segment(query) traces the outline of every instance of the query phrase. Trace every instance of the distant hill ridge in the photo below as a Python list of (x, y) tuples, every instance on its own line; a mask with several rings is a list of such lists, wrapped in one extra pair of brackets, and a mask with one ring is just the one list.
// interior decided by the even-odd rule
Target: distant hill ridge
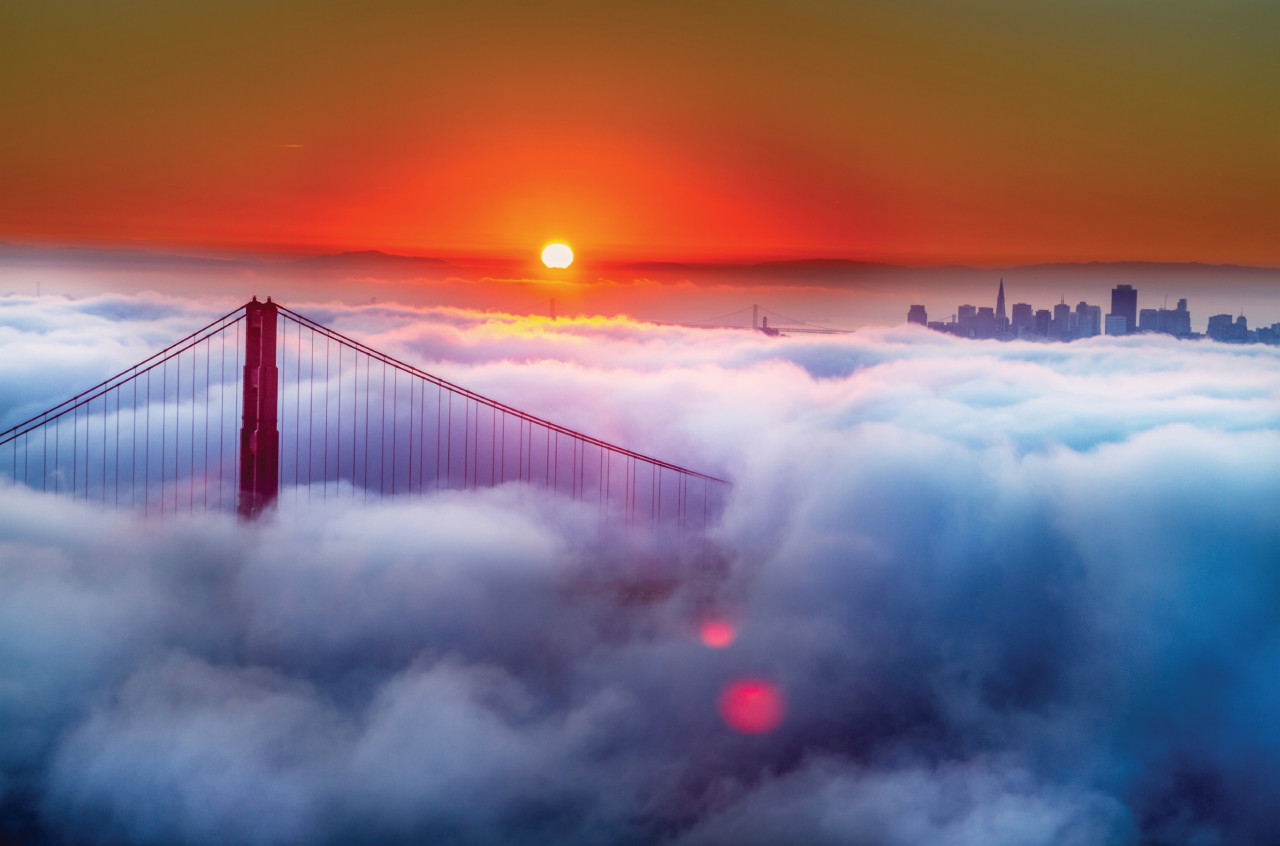
[[(1050, 262), (1003, 266), (979, 266), (955, 264), (912, 266), (843, 258), (812, 258), (757, 261), (626, 261), (601, 263), (602, 268), (643, 272), (792, 272), (857, 274), (862, 273), (907, 273), (923, 275), (955, 273), (1086, 272), (1156, 273), (1174, 271), (1256, 274), (1275, 274), (1280, 268), (1225, 263), (1125, 261)], [(271, 254), (226, 257), (196, 256), (131, 248), (93, 247), (46, 247), (0, 242), (0, 264), (76, 264), (172, 266), (188, 265), (209, 268), (254, 268), (291, 266), (307, 268), (340, 267), (347, 270), (351, 265), (448, 267), (456, 263), (438, 257), (401, 255), (374, 249), (271, 258)], [(474, 260), (466, 264), (483, 265), (484, 261)]]

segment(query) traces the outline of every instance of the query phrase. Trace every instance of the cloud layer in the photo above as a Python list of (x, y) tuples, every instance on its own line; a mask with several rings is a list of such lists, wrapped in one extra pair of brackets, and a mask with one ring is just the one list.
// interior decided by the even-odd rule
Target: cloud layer
[[(815, 340), (661, 328), (619, 320), (540, 322), (456, 310), (297, 308), (479, 392), (629, 446), (732, 478), (736, 488), (710, 539), (729, 571), (690, 570), (671, 594), (629, 595), (627, 562), (595, 536), (590, 512), (514, 487), (371, 504), (282, 508), (276, 519), (248, 527), (216, 514), (149, 522), (4, 486), (0, 493), (0, 792), (4, 831), (42, 843), (815, 843), (936, 844), (1268, 843), (1280, 829), (1271, 794), (1280, 758), (1280, 581), (1274, 575), (1280, 501), (1280, 358), (1274, 350), (1142, 338), (1049, 345), (973, 343), (902, 327)], [(176, 299), (5, 302), (0, 408), (43, 407), (223, 309)], [(763, 678), (786, 700), (783, 722), (766, 734), (738, 734), (723, 722), (716, 703), (728, 683)], [(696, 626), (710, 613), (732, 620), (738, 637), (724, 650), (705, 647)], [(62, 362), (38, 381), (31, 376), (48, 351)], [(76, 342), (50, 334), (54, 316)]]

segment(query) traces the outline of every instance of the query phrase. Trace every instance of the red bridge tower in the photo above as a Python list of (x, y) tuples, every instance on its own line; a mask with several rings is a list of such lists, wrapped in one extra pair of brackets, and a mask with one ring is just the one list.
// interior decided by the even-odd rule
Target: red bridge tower
[(277, 306), (269, 297), (265, 303), (258, 301), (256, 296), (246, 306), (246, 340), (243, 385), (243, 421), (240, 436), (240, 485), (237, 512), (244, 519), (256, 518), (277, 499), (279, 488), (279, 434), (277, 422), (278, 372), (276, 357)]

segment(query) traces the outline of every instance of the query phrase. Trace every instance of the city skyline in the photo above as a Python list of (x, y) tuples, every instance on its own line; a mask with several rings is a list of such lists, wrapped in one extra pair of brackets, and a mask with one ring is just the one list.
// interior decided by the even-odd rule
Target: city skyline
[(1034, 309), (1029, 303), (1013, 303), (1010, 317), (1006, 315), (1004, 281), (1000, 278), (994, 307), (977, 307), (967, 304), (959, 305), (949, 321), (929, 321), (924, 304), (913, 304), (908, 309), (907, 322), (926, 326), (930, 329), (972, 339), (1072, 341), (1100, 335), (1117, 336), (1151, 333), (1166, 334), (1189, 340), (1207, 337), (1218, 342), (1280, 344), (1280, 322), (1250, 330), (1245, 315), (1215, 314), (1207, 318), (1205, 332), (1193, 332), (1187, 297), (1179, 298), (1174, 308), (1167, 308), (1167, 294), (1160, 308), (1138, 308), (1137, 289), (1123, 282), (1112, 289), (1110, 310), (1104, 314), (1100, 306), (1081, 301), (1073, 308), (1066, 304), (1065, 293), (1052, 309)]

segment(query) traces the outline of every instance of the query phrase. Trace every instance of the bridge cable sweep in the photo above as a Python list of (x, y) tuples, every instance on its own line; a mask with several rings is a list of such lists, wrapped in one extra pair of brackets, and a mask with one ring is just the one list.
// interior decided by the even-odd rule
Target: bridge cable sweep
[(250, 301), (108, 379), (0, 433), (0, 471), (18, 485), (112, 508), (139, 509), (147, 516), (206, 510), (233, 511), (250, 520), (278, 507), (292, 508), (336, 498), (363, 501), (519, 484), (596, 507), (606, 522), (632, 528), (703, 532), (722, 507), (730, 485), (725, 480), (604, 441), (471, 391), (355, 340), (275, 302)]

